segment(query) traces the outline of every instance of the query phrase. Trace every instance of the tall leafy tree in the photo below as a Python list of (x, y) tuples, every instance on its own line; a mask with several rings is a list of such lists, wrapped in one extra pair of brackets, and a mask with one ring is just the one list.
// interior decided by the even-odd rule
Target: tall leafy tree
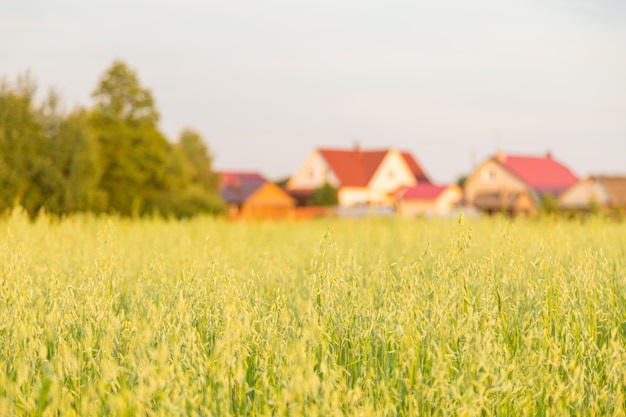
[(185, 129), (181, 134), (178, 141), (178, 148), (182, 154), (186, 162), (191, 182), (201, 186), (212, 192), (217, 190), (218, 182), (218, 176), (212, 171), (213, 157), (210, 153), (208, 148), (200, 134), (190, 129)]
[(16, 205), (22, 205), (31, 216), (35, 215), (55, 192), (55, 177), (50, 159), (48, 155), (49, 148), (46, 133), (38, 117), (38, 113), (33, 104), (33, 98), (36, 91), (36, 85), (28, 73), (18, 77), (16, 85), (12, 86), (4, 80), (0, 84), (0, 209), (11, 208)]
[(36, 86), (29, 74), (19, 76), (14, 86), (0, 79), (0, 212), (21, 204), (33, 218), (43, 207), (49, 212), (61, 214), (79, 211), (113, 211), (126, 215), (158, 212), (165, 215), (187, 216), (202, 212), (217, 212), (222, 208), (217, 189), (217, 178), (212, 171), (212, 156), (200, 135), (192, 130), (185, 130), (176, 144), (171, 144), (158, 129), (159, 116), (151, 91), (141, 86), (136, 73), (121, 61), (117, 61), (103, 74), (93, 94), (95, 105), (89, 112), (80, 108), (68, 114), (61, 110), (61, 98), (52, 90), (38, 108), (34, 104)]
[(93, 94), (96, 104), (91, 121), (99, 144), (102, 173), (98, 187), (105, 193), (109, 209), (125, 215), (157, 212), (164, 215), (187, 216), (203, 211), (216, 212), (222, 208), (217, 189), (217, 180), (212, 171), (212, 157), (199, 134), (190, 130), (184, 131), (177, 145), (172, 145), (158, 129), (159, 115), (151, 92), (141, 85), (135, 72), (121, 61), (115, 61), (101, 78)]
[(219, 177), (213, 170), (213, 157), (200, 134), (193, 130), (189, 129), (185, 129), (181, 134), (175, 148), (181, 156), (185, 168), (185, 172), (188, 182), (183, 195), (183, 203), (180, 212), (181, 215), (188, 215), (193, 213), (202, 212), (218, 213), (224, 209), (223, 204), (219, 195)]
[(137, 127), (141, 126), (155, 129), (159, 120), (159, 115), (151, 91), (142, 87), (136, 73), (122, 61), (116, 60), (108, 70), (104, 73), (92, 95), (96, 102), (96, 108), (102, 120), (115, 123), (122, 123), (131, 127)]
[(96, 104), (92, 119), (92, 125), (96, 133), (100, 149), (100, 157), (102, 164), (102, 172), (100, 187), (106, 195), (109, 209), (125, 215), (136, 214), (157, 210), (159, 207), (151, 207), (149, 202), (154, 201), (154, 196), (169, 190), (172, 182), (168, 180), (169, 157), (171, 146), (165, 137), (158, 129), (157, 125), (159, 118), (151, 92), (142, 87), (135, 72), (121, 61), (115, 61), (111, 67), (103, 74), (93, 94)]
[(97, 212), (105, 210), (105, 195), (99, 187), (101, 174), (100, 161), (100, 150), (95, 136), (89, 126), (88, 113), (82, 109), (78, 109), (62, 118), (54, 134), (50, 139), (51, 156), (61, 184), (57, 198), (54, 200), (60, 213), (65, 213), (83, 211), (93, 211)]

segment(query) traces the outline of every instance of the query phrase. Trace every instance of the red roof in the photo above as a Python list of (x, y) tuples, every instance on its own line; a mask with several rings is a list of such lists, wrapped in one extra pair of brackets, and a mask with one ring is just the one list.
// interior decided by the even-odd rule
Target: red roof
[(387, 152), (388, 151), (372, 151), (350, 150), (320, 149), (319, 152), (334, 172), (342, 186), (366, 187), (374, 173), (380, 164)]
[[(367, 186), (389, 150), (364, 151), (359, 149), (342, 150), (334, 149), (319, 149), (318, 151), (326, 161), (337, 177), (342, 186), (355, 187), (365, 187)], [(418, 181), (429, 182), (428, 178), (410, 153), (402, 152), (401, 154), (410, 169)]]
[(237, 182), (241, 180), (259, 180), (264, 179), (263, 176), (258, 173), (254, 172), (244, 172), (228, 171), (220, 172), (220, 188), (223, 188), (227, 186)]
[(578, 182), (578, 178), (566, 167), (553, 159), (550, 155), (543, 157), (513, 156), (506, 155), (502, 157), (495, 157), (494, 159), (540, 194), (550, 193), (551, 194), (559, 194)]
[(418, 182), (423, 182), (430, 183), (429, 179), (421, 167), (410, 153), (406, 152), (401, 152), (402, 155)]
[(424, 184), (419, 184), (413, 187), (407, 187), (401, 190), (398, 195), (398, 198), (404, 200), (432, 200), (437, 198), (442, 192), (448, 188), (448, 186), (438, 186), (428, 183)]

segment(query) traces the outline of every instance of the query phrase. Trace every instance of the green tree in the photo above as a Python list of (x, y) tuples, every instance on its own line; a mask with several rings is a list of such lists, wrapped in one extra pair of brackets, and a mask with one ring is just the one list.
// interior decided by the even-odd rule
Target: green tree
[(175, 148), (183, 165), (186, 182), (186, 186), (182, 188), (177, 197), (172, 199), (176, 204), (176, 209), (170, 211), (178, 216), (189, 216), (200, 212), (213, 213), (220, 213), (225, 209), (219, 194), (219, 177), (213, 170), (213, 157), (200, 134), (190, 129), (185, 129), (181, 134)]
[(157, 210), (152, 204), (155, 200), (155, 196), (170, 190), (173, 185), (167, 171), (171, 167), (169, 156), (172, 150), (171, 145), (157, 127), (159, 117), (151, 92), (142, 87), (135, 72), (121, 61), (116, 61), (102, 76), (93, 94), (96, 104), (92, 117), (92, 126), (95, 130), (100, 150), (100, 158), (102, 165), (102, 175), (99, 184), (106, 196), (108, 209), (125, 215), (140, 214)]
[(540, 198), (540, 209), (542, 213), (549, 215), (554, 215), (558, 213), (559, 209), (558, 201), (554, 195), (550, 194), (543, 194)]
[(190, 129), (185, 129), (181, 134), (178, 141), (178, 148), (183, 156), (188, 169), (188, 174), (192, 183), (197, 184), (205, 188), (209, 191), (213, 192), (217, 190), (218, 182), (218, 176), (212, 170), (213, 158), (208, 149), (200, 134)]
[(152, 213), (157, 212), (164, 215), (189, 216), (200, 212), (219, 212), (223, 206), (218, 193), (218, 178), (212, 170), (212, 156), (199, 134), (191, 130), (184, 131), (177, 144), (170, 143), (157, 127), (159, 117), (151, 92), (142, 87), (134, 71), (120, 61), (116, 61), (102, 76), (93, 94), (95, 105), (91, 111), (79, 109), (67, 114), (61, 110), (61, 98), (52, 90), (37, 108), (34, 104), (36, 86), (29, 74), (19, 76), (14, 86), (0, 79), (0, 212), (21, 204), (32, 218), (43, 208), (50, 212), (60, 214), (81, 211), (113, 211), (125, 215)]
[(103, 75), (92, 95), (97, 102), (90, 121), (98, 141), (102, 173), (98, 186), (105, 193), (108, 209), (126, 215), (144, 214), (157, 212), (163, 215), (188, 216), (203, 211), (218, 212), (221, 208), (221, 201), (217, 192), (218, 180), (212, 171), (212, 157), (199, 134), (191, 130), (184, 130), (177, 144), (171, 144), (158, 129), (159, 116), (151, 91), (142, 87), (135, 72), (121, 61), (116, 61)]
[(595, 216), (599, 216), (602, 212), (602, 207), (600, 203), (594, 198), (592, 198), (588, 205), (587, 210), (588, 214), (595, 217)]
[(56, 202), (59, 212), (64, 213), (83, 211), (103, 211), (105, 207), (105, 195), (99, 188), (101, 174), (100, 161), (100, 152), (97, 140), (89, 126), (89, 114), (83, 109), (78, 109), (62, 118), (54, 135), (50, 139), (51, 155), (61, 183), (59, 194)]
[(277, 179), (279, 180), (274, 181), (275, 184), (281, 188), (285, 190), (286, 186), (290, 179), (290, 177), (284, 177), (282, 178)]
[(142, 87), (135, 72), (122, 61), (116, 60), (101, 78), (96, 89), (92, 94), (96, 102), (96, 108), (101, 119), (114, 123), (121, 123), (133, 127), (143, 126), (152, 128), (156, 128), (159, 117), (152, 94), (149, 90)]
[(33, 100), (36, 90), (36, 86), (29, 73), (18, 76), (16, 85), (12, 86), (4, 80), (0, 83), (0, 209), (5, 210), (21, 204), (32, 218), (56, 192), (57, 178), (54, 172), (53, 165), (49, 156), (49, 143), (38, 113), (33, 104)]
[(313, 205), (326, 206), (332, 206), (337, 205), (338, 201), (338, 196), (337, 189), (327, 182), (326, 181), (323, 185), (315, 189), (312, 200)]

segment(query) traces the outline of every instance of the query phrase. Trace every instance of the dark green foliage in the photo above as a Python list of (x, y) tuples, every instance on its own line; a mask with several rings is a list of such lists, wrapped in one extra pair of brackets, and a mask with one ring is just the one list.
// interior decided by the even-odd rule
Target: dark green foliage
[(5, 210), (21, 204), (32, 218), (42, 209), (59, 214), (77, 211), (94, 210), (102, 209), (103, 203), (102, 193), (96, 188), (99, 175), (99, 157), (97, 144), (90, 131), (85, 110), (80, 110), (65, 116), (59, 109), (59, 99), (57, 93), (51, 92), (41, 107), (36, 108), (33, 103), (35, 88), (34, 83), (27, 77), (20, 77), (15, 87), (10, 87), (7, 83), (3, 83), (0, 93), (0, 179), (2, 185), (0, 193), (0, 209)]
[(4, 210), (9, 209), (18, 204), (22, 205), (32, 217), (44, 206), (47, 199), (54, 197), (57, 178), (51, 159), (48, 155), (49, 145), (44, 127), (38, 118), (38, 111), (33, 108), (33, 99), (36, 88), (30, 77), (26, 75), (19, 78), (15, 87), (11, 87), (4, 81), (0, 87), (0, 208)]
[(337, 205), (338, 201), (337, 189), (330, 184), (326, 182), (321, 187), (317, 188), (314, 192), (312, 201), (313, 205), (324, 206), (332, 206)]
[(589, 204), (587, 210), (590, 215), (595, 216), (599, 215), (601, 212), (602, 207), (601, 206), (595, 199), (592, 199)]
[(89, 127), (88, 116), (85, 110), (78, 110), (61, 118), (55, 135), (50, 138), (50, 156), (53, 163), (58, 192), (53, 200), (48, 201), (46, 208), (51, 212), (62, 213), (85, 211), (102, 212), (106, 207), (105, 195), (102, 190), (98, 188), (101, 172), (99, 148), (95, 137)]
[(273, 182), (276, 184), (276, 185), (283, 189), (285, 189), (288, 182), (289, 182), (290, 178), (291, 177), (283, 177), (285, 178), (281, 178)]
[(121, 61), (116, 60), (99, 81), (98, 86), (92, 95), (96, 101), (96, 111), (101, 119), (105, 122), (121, 123), (133, 128), (146, 127), (156, 128), (159, 118), (151, 92), (141, 87), (137, 76), (134, 71)]
[(213, 157), (199, 133), (186, 128), (181, 134), (175, 147), (173, 157), (177, 159), (183, 168), (183, 177), (185, 181), (185, 185), (178, 201), (179, 208), (177, 212), (179, 216), (187, 216), (191, 212), (221, 213), (225, 208), (218, 192), (219, 184), (219, 175), (212, 171)]
[(147, 209), (141, 214), (150, 214), (150, 209), (155, 213), (168, 216), (173, 216), (178, 218), (191, 217), (199, 213), (222, 214), (224, 209), (222, 200), (220, 198), (218, 193), (207, 193), (207, 191), (197, 186), (190, 186), (179, 192), (172, 191), (170, 192), (165, 192), (153, 195), (147, 202)]
[(78, 109), (68, 114), (60, 110), (60, 98), (52, 91), (39, 107), (34, 106), (35, 85), (29, 75), (19, 77), (14, 87), (5, 81), (0, 82), (0, 212), (20, 205), (33, 217), (42, 209), (55, 215), (81, 211), (114, 212), (123, 215), (157, 214), (177, 217), (190, 216), (201, 212), (218, 213), (223, 209), (218, 192), (218, 178), (212, 171), (212, 158), (200, 135), (190, 130), (184, 131), (178, 144), (171, 144), (159, 130), (157, 125), (159, 118), (151, 92), (141, 86), (135, 73), (122, 62), (116, 61), (102, 76), (93, 94), (96, 102), (93, 110)]
[(146, 206), (156, 194), (171, 191), (167, 177), (168, 159), (171, 146), (157, 128), (158, 115), (150, 92), (142, 88), (135, 73), (122, 62), (116, 61), (109, 70), (104, 73), (93, 96), (96, 100), (96, 106), (92, 116), (92, 123), (100, 148), (100, 159), (103, 165), (100, 187), (106, 195), (109, 210), (125, 215), (137, 215), (155, 208)]
[(559, 208), (558, 204), (558, 200), (551, 194), (543, 194), (540, 198), (540, 209), (544, 214), (553, 215), (558, 212)]
[(96, 108), (92, 117), (92, 124), (96, 132), (101, 150), (103, 169), (100, 186), (106, 194), (109, 210), (125, 215), (137, 215), (158, 213), (162, 215), (187, 216), (202, 212), (219, 212), (219, 206), (214, 198), (217, 194), (217, 183), (211, 180), (211, 158), (199, 135), (190, 131), (183, 132), (180, 144), (172, 145), (158, 129), (157, 124), (159, 117), (150, 91), (142, 88), (135, 73), (122, 62), (116, 61), (101, 79), (93, 95), (96, 100)]
[(199, 134), (193, 130), (185, 129), (180, 135), (177, 147), (186, 162), (189, 178), (192, 183), (200, 185), (208, 189), (215, 189), (218, 185), (218, 177), (211, 171), (212, 165), (212, 158), (207, 147)]

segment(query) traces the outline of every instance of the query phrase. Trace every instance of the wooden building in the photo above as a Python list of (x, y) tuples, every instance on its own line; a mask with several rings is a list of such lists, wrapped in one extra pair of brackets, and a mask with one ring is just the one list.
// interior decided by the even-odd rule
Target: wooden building
[(542, 198), (548, 197), (555, 199), (571, 186), (578, 182), (578, 178), (564, 165), (554, 159), (550, 153), (542, 157), (510, 155), (500, 152), (483, 162), (469, 177), (464, 185), (465, 203), (487, 213), (504, 212), (511, 214), (530, 214), (535, 212), (540, 208)]
[(262, 220), (268, 219), (277, 220), (294, 218), (295, 212), (295, 200), (279, 186), (267, 180), (257, 173), (243, 172), (223, 172), (221, 175), (220, 194), (227, 206), (229, 219)]

